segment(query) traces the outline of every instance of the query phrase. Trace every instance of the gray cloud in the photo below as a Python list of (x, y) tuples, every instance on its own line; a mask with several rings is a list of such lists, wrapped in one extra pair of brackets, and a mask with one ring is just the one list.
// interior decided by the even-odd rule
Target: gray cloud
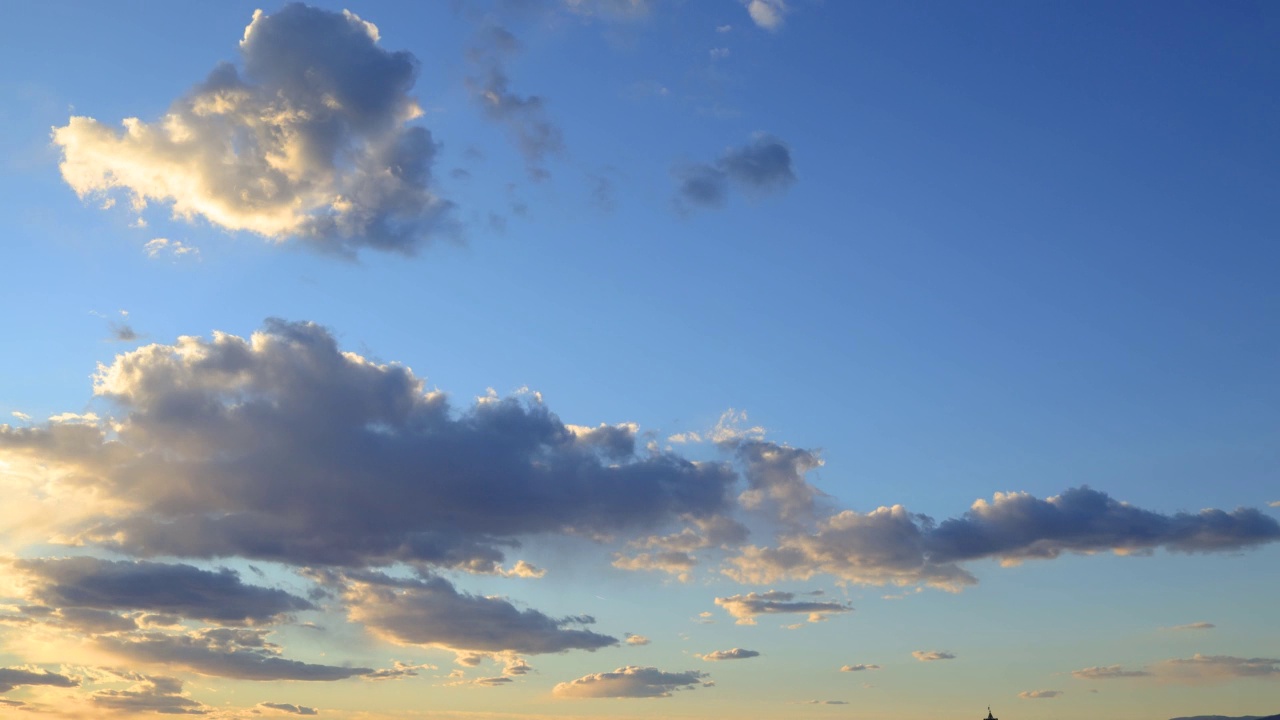
[(1151, 664), (1140, 670), (1127, 670), (1118, 665), (1085, 668), (1071, 673), (1074, 678), (1084, 680), (1125, 679), (1153, 677), (1167, 683), (1190, 684), (1210, 684), (1242, 679), (1280, 679), (1280, 658), (1249, 658), (1221, 655), (1205, 655), (1197, 653), (1190, 658), (1172, 658)]
[(136, 662), (153, 663), (206, 675), (256, 681), (287, 680), (310, 681), (334, 681), (374, 672), (369, 668), (333, 666), (307, 663), (277, 656), (278, 648), (267, 642), (261, 632), (218, 628), (203, 630), (183, 635), (174, 635), (158, 632), (146, 632), (125, 636), (103, 636), (94, 640), (99, 648)]
[(912, 652), (912, 656), (918, 661), (925, 662), (948, 660), (955, 659), (955, 655), (949, 652), (932, 650), (928, 651), (917, 650)]
[(570, 626), (592, 623), (594, 619), (584, 616), (556, 619), (532, 609), (520, 610), (504, 599), (459, 593), (448, 581), (438, 577), (421, 580), (396, 580), (365, 573), (365, 582), (353, 581), (346, 591), (350, 617), (381, 637), (395, 643), (441, 647), (458, 651), (534, 654), (563, 652), (572, 649), (592, 650), (618, 644), (617, 638)]
[(141, 336), (129, 325), (125, 323), (118, 323), (114, 322), (110, 324), (111, 340), (118, 342), (130, 342), (138, 340)]
[(818, 705), (847, 705), (849, 702), (842, 700), (822, 700), (810, 699), (812, 700), (798, 701), (797, 704)]
[(567, 682), (557, 684), (552, 691), (554, 696), (576, 698), (643, 698), (670, 697), (674, 691), (698, 687), (708, 675), (700, 671), (666, 672), (653, 667), (627, 666), (611, 672), (595, 673)]
[(340, 350), (331, 334), (316, 324), (271, 321), (249, 340), (218, 333), (211, 341), (187, 336), (173, 345), (153, 344), (116, 357), (95, 379), (95, 392), (124, 408), (111, 443), (100, 426), (56, 424), (34, 429), (0, 426), (0, 447), (76, 465), (85, 481), (127, 505), (116, 516), (87, 522), (78, 537), (132, 554), (211, 558), (236, 556), (315, 565), (366, 565), (405, 561), (493, 572), (520, 536), (542, 533), (608, 534), (653, 528), (683, 517), (710, 517), (728, 509), (736, 474), (725, 464), (691, 462), (671, 453), (636, 452), (633, 429), (585, 430), (564, 425), (536, 396), (484, 398), (463, 412), (454, 412), (444, 394), (425, 391), (423, 381), (402, 365), (380, 365)]
[(469, 57), (479, 70), (479, 74), (468, 78), (468, 85), (475, 100), (490, 118), (504, 125), (512, 135), (529, 166), (529, 174), (535, 181), (545, 179), (548, 175), (543, 165), (546, 159), (563, 151), (564, 145), (561, 129), (547, 118), (543, 98), (536, 95), (522, 96), (511, 91), (509, 78), (505, 69), (505, 62), (520, 49), (520, 44), (511, 32), (501, 26), (488, 24), (475, 35)]
[(149, 712), (160, 714), (177, 714), (200, 715), (207, 714), (211, 709), (199, 702), (182, 695), (182, 681), (175, 678), (159, 676), (135, 676), (140, 682), (126, 690), (104, 690), (93, 693), (90, 697), (90, 701), (95, 707), (109, 710), (134, 713)]
[(795, 601), (795, 594), (790, 592), (770, 591), (762, 593), (753, 592), (726, 597), (718, 597), (713, 601), (737, 620), (737, 624), (755, 624), (757, 616), (764, 614), (808, 614), (810, 622), (815, 622), (825, 619), (826, 614), (850, 612), (853, 608), (847, 605), (829, 602)]
[(878, 665), (874, 664), (854, 664), (850, 665), (845, 665), (840, 668), (840, 672), (858, 672), (872, 670), (878, 670), (882, 668)]
[(757, 651), (738, 648), (733, 648), (729, 650), (719, 650), (709, 653), (696, 656), (705, 661), (717, 661), (747, 659), (757, 657), (761, 654)]
[(257, 706), (264, 709), (273, 710), (290, 714), (303, 715), (317, 715), (318, 711), (313, 707), (284, 703), (262, 702)]
[(93, 608), (99, 610), (136, 609), (231, 624), (258, 623), (271, 620), (285, 613), (316, 608), (308, 601), (280, 590), (243, 584), (236, 572), (226, 569), (213, 572), (182, 564), (167, 564), (139, 561), (108, 561), (87, 557), (57, 559), (19, 560), (13, 564), (38, 582), (33, 594), (35, 598), (50, 605), (67, 608)]
[(120, 133), (88, 117), (72, 117), (66, 126), (54, 129), (53, 140), (63, 150), (62, 177), (80, 196), (126, 190), (139, 210), (148, 202), (172, 203), (174, 214), (190, 221), (199, 217), (231, 231), (247, 231), (278, 240), (297, 236), (315, 247), (351, 255), (362, 247), (411, 253), (429, 237), (452, 233), (451, 205), (435, 196), (429, 187), (437, 146), (427, 129), (407, 124), (422, 113), (409, 94), (417, 75), (417, 60), (407, 52), (389, 52), (379, 47), (377, 28), (349, 12), (335, 13), (294, 3), (270, 15), (257, 11), (240, 44), (242, 71), (224, 62), (153, 124), (127, 118)]
[(677, 208), (692, 206), (712, 208), (723, 205), (731, 185), (736, 185), (750, 194), (760, 194), (782, 190), (795, 181), (790, 150), (785, 142), (771, 135), (759, 134), (744, 146), (727, 149), (714, 163), (696, 163), (677, 167), (674, 172), (677, 182)]
[(1179, 631), (1188, 630), (1203, 630), (1212, 629), (1216, 627), (1214, 623), (1206, 622), (1196, 622), (1192, 623), (1169, 627), (1164, 629)]
[(1212, 552), (1237, 550), (1280, 540), (1280, 523), (1255, 509), (1243, 508), (1228, 512), (1212, 509), (1168, 516), (1137, 508), (1084, 486), (1044, 500), (1022, 493), (997, 493), (992, 501), (978, 500), (965, 515), (936, 524), (927, 516), (911, 514), (901, 506), (883, 507), (866, 514), (846, 510), (819, 522), (815, 533), (785, 535), (777, 548), (745, 547), (741, 555), (731, 559), (728, 574), (744, 582), (770, 583), (789, 578), (806, 579), (821, 571), (848, 581), (869, 584), (926, 584), (955, 591), (977, 580), (957, 563), (995, 557), (1007, 564), (1035, 558), (1054, 558), (1064, 552), (1092, 552), (1109, 550), (1126, 555), (1162, 547), (1173, 552)]
[(72, 678), (60, 674), (43, 671), (35, 671), (22, 668), (0, 668), (0, 692), (7, 692), (19, 686), (29, 686), (34, 685), (60, 687), (67, 688), (76, 687), (80, 684)]

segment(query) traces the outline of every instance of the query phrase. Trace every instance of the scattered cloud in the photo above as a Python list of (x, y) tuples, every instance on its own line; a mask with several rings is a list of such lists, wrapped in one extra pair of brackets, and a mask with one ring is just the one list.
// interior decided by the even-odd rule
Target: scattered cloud
[(227, 62), (217, 66), (206, 79), (172, 104), (165, 116), (154, 124), (127, 117), (120, 133), (89, 117), (76, 116), (53, 132), (53, 141), (62, 151), (61, 173), (65, 181), (82, 197), (124, 190), (139, 211), (152, 202), (171, 203), (174, 216), (190, 221), (199, 217), (227, 230), (251, 232), (275, 240), (299, 237), (313, 247), (350, 255), (363, 248), (412, 253), (429, 237), (452, 234), (451, 205), (435, 196), (429, 185), (437, 146), (427, 129), (409, 123), (423, 113), (409, 94), (417, 73), (417, 60), (407, 51), (390, 52), (379, 47), (377, 28), (349, 12), (338, 13), (291, 3), (270, 16), (257, 10), (240, 43), (240, 68)]
[(392, 668), (380, 669), (362, 676), (366, 680), (374, 681), (387, 680), (396, 680), (411, 677), (417, 677), (420, 670), (435, 670), (437, 666), (429, 664), (410, 664), (399, 661), (395, 661)]
[(1193, 684), (1222, 682), (1242, 678), (1280, 678), (1280, 658), (1247, 658), (1218, 655), (1203, 655), (1198, 653), (1190, 658), (1175, 658), (1155, 663), (1149, 668), (1151, 673), (1165, 680)]
[(1062, 695), (1062, 691), (1056, 690), (1033, 690), (1029, 691), (1023, 691), (1018, 693), (1018, 697), (1022, 699), (1049, 699), (1058, 697)]
[(749, 625), (756, 624), (756, 617), (763, 614), (809, 614), (809, 622), (818, 622), (826, 619), (826, 615), (850, 612), (853, 608), (844, 604), (828, 602), (795, 601), (796, 593), (771, 590), (763, 593), (754, 592), (726, 597), (717, 597), (714, 602), (736, 619), (737, 624)]
[(645, 636), (636, 634), (626, 633), (625, 636), (625, 641), (627, 645), (640, 646), (648, 645), (651, 643), (650, 639)]
[(558, 683), (552, 690), (554, 696), (573, 698), (643, 698), (670, 697), (674, 691), (695, 688), (703, 683), (709, 674), (697, 671), (667, 672), (653, 667), (627, 666), (611, 672), (595, 673), (567, 682)]
[(205, 705), (186, 696), (182, 692), (183, 682), (175, 677), (133, 675), (132, 678), (138, 680), (136, 684), (126, 690), (101, 690), (93, 693), (90, 697), (90, 701), (94, 707), (120, 712), (137, 713), (147, 712), (170, 715), (182, 714), (201, 715), (208, 713), (210, 709)]
[(154, 238), (144, 245), (143, 250), (149, 258), (157, 258), (162, 255), (167, 254), (175, 258), (186, 256), (199, 257), (199, 249), (176, 240), (172, 241), (166, 238)]
[(747, 659), (757, 657), (761, 654), (757, 651), (738, 648), (733, 648), (729, 650), (718, 650), (706, 654), (694, 655), (705, 661), (717, 661)]
[(847, 705), (849, 702), (842, 700), (822, 700), (810, 699), (812, 700), (797, 701), (796, 704), (817, 705)]
[(678, 209), (686, 210), (690, 207), (714, 208), (723, 205), (731, 185), (738, 186), (748, 193), (755, 195), (783, 190), (795, 180), (789, 146), (772, 135), (760, 134), (744, 146), (728, 149), (713, 164), (695, 163), (677, 167), (674, 172), (678, 185), (676, 203)]
[(620, 553), (615, 554), (613, 566), (625, 570), (657, 570), (676, 576), (679, 581), (688, 582), (692, 576), (690, 571), (697, 563), (697, 558), (685, 551), (676, 550), (653, 553), (640, 553), (633, 556), (627, 556)]
[(933, 650), (928, 651), (919, 650), (911, 652), (912, 655), (917, 661), (926, 662), (955, 659), (955, 655), (949, 652)]
[(873, 664), (854, 664), (850, 665), (845, 665), (840, 668), (840, 672), (857, 672), (882, 669), (879, 665)]
[(479, 70), (479, 75), (467, 78), (472, 96), (490, 118), (506, 126), (515, 139), (518, 147), (526, 160), (530, 177), (536, 181), (548, 177), (544, 164), (548, 157), (560, 154), (564, 148), (562, 133), (559, 127), (550, 121), (545, 110), (543, 98), (536, 95), (522, 96), (511, 91), (505, 64), (520, 48), (519, 42), (508, 29), (491, 23), (480, 30), (474, 38), (469, 57)]
[(371, 668), (337, 666), (307, 663), (279, 657), (279, 648), (266, 641), (263, 631), (226, 628), (212, 628), (177, 634), (149, 631), (123, 636), (113, 635), (96, 637), (95, 646), (129, 661), (182, 669), (204, 675), (258, 681), (285, 680), (308, 681), (334, 681), (374, 672)]

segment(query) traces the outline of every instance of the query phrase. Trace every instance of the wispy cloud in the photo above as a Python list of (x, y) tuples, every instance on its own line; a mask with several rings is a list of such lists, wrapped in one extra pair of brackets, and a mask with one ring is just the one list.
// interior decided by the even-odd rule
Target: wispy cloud
[(1018, 693), (1018, 697), (1024, 699), (1052, 699), (1060, 696), (1064, 693), (1059, 690), (1031, 690), (1029, 691), (1023, 691)]
[(921, 649), (916, 651), (912, 651), (912, 655), (917, 661), (926, 662), (938, 661), (956, 659), (955, 655), (949, 652), (933, 650), (925, 651)]
[(676, 691), (693, 688), (706, 684), (707, 673), (697, 671), (667, 672), (654, 667), (626, 666), (613, 671), (590, 674), (574, 680), (557, 684), (552, 691), (554, 696), (570, 698), (646, 698), (669, 697)]
[(761, 593), (751, 593), (715, 598), (715, 604), (721, 607), (737, 620), (737, 624), (754, 625), (759, 615), (787, 614), (807, 614), (810, 622), (819, 622), (826, 619), (827, 615), (851, 612), (853, 608), (847, 605), (833, 602), (797, 601), (795, 592), (771, 591)]

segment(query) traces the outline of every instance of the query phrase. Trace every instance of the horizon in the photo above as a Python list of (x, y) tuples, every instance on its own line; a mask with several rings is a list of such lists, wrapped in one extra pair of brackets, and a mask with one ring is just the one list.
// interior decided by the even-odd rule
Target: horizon
[(7, 352), (0, 402), (0, 715), (61, 718), (193, 715), (224, 719), (312, 716), (348, 720), (752, 718), (925, 720), (972, 706), (1004, 720), (1262, 718), (1280, 712), (1280, 491), (1277, 194), (1280, 189), (1280, 6), (1269, 4), (824, 3), (819, 0), (483, 0), (443, 3), (79, 3), (12, 5), (1, 107)]

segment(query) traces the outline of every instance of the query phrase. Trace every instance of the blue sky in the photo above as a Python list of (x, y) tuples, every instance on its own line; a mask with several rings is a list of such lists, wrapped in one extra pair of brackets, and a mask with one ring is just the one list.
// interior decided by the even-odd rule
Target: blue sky
[[(1269, 714), (1280, 672), (1275, 608), (1280, 456), (1276, 318), (1278, 12), (1268, 5), (598, 1), (276, 6), (51, 3), (10, 8), (12, 39), (3, 44), (0, 205), (7, 228), (0, 461), (10, 508), (0, 512), (0, 697), (39, 713), (149, 715), (156, 707), (232, 717), (314, 711), (329, 717), (931, 717), (993, 706), (1001, 717)], [(185, 583), (206, 605), (175, 607), (158, 588)], [(271, 657), (311, 666), (270, 676)], [(229, 620), (208, 610), (229, 603), (247, 614)], [(452, 631), (489, 626), (503, 641)], [(707, 660), (734, 647), (758, 656)], [(205, 660), (171, 654), (183, 642)]]

